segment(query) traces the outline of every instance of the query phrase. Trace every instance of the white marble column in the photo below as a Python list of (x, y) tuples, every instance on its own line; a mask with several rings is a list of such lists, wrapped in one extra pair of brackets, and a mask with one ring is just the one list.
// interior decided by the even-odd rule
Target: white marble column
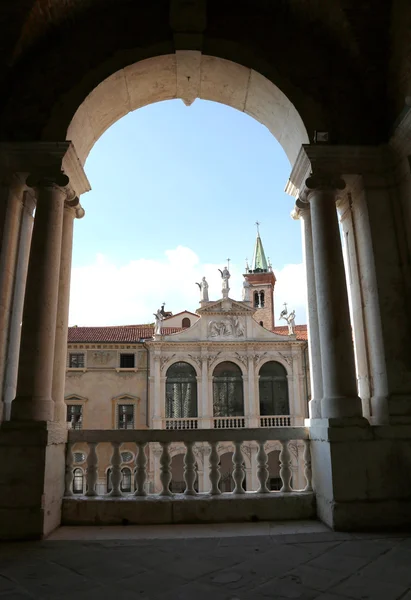
[(208, 367), (207, 356), (203, 355), (201, 358), (201, 414), (199, 415), (201, 418), (200, 423), (200, 427), (204, 429), (209, 429), (212, 425), (211, 416), (212, 418), (212, 412), (210, 412), (209, 394), (208, 375)]
[(318, 312), (323, 384), (323, 396), (321, 404), (321, 418), (339, 418), (362, 417), (361, 401), (357, 394), (353, 344), (341, 243), (336, 206), (337, 192), (345, 187), (344, 180), (313, 176), (306, 179), (307, 198), (310, 203), (312, 227), (315, 280)]
[(29, 177), (27, 184), (36, 190), (37, 204), (32, 240), (25, 297), (17, 389), (17, 395), (12, 405), (11, 416), (12, 421), (19, 420), (48, 421), (54, 419), (54, 405), (52, 394), (53, 367), (58, 295), (63, 214), (66, 194), (65, 188), (70, 180), (65, 174), (58, 174), (40, 178)]
[(35, 199), (31, 192), (24, 192), (23, 208), (19, 235), (18, 254), (16, 269), (15, 282), (13, 294), (13, 304), (11, 312), (7, 356), (4, 383), (4, 420), (10, 420), (11, 404), (16, 395), (16, 391), (21, 335), (21, 331), (24, 301), (33, 225), (33, 214), (35, 206)]
[(68, 326), (69, 312), (70, 290), (72, 256), (73, 236), (73, 226), (75, 217), (80, 218), (84, 217), (84, 211), (80, 205), (76, 197), (71, 201), (66, 201), (64, 207), (60, 264), (57, 314), (53, 372), (52, 397), (54, 401), (54, 421), (63, 422), (66, 420), (66, 406), (64, 400), (65, 379), (66, 371)]
[(154, 408), (153, 423), (153, 427), (156, 429), (162, 429), (162, 419), (161, 400), (160, 363), (160, 356), (155, 350), (154, 357), (154, 372), (153, 376), (154, 386), (154, 400), (153, 404)]
[(255, 384), (255, 369), (253, 357), (252, 355), (249, 355), (247, 364), (248, 370), (248, 409), (247, 413), (248, 421), (247, 427), (254, 428), (259, 426), (259, 410), (258, 399), (259, 401), (257, 390)]
[(362, 403), (363, 414), (366, 418), (370, 418), (370, 391), (369, 354), (374, 352), (372, 348), (367, 352), (366, 331), (364, 312), (363, 293), (361, 289), (361, 278), (368, 275), (359, 273), (357, 230), (354, 225), (351, 193), (338, 202), (338, 212), (343, 232), (345, 259), (346, 277), (353, 329), (354, 347), (354, 352), (358, 384), (358, 393), (361, 399)]
[[(9, 331), (15, 273), (18, 251), (18, 245), (24, 184), (20, 182), (16, 176), (12, 176), (3, 179), (0, 183), (0, 203), (5, 209), (1, 211), (2, 221), (0, 225), (0, 257), (0, 390), (3, 396), (3, 392), (7, 352), (7, 343)], [(3, 397), (0, 406), (0, 422), (3, 415)]]
[(309, 415), (310, 419), (316, 419), (321, 418), (321, 402), (323, 395), (323, 384), (320, 341), (315, 276), (311, 218), (310, 205), (297, 200), (295, 209), (292, 214), (293, 218), (301, 218), (303, 247), (303, 257), (306, 273), (306, 298), (307, 314), (308, 336), (308, 348), (311, 379), (311, 399), (309, 402)]

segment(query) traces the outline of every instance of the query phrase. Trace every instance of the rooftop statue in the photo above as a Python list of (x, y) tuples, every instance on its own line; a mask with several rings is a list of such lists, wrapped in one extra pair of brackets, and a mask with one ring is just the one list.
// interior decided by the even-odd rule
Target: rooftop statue
[(228, 298), (229, 290), (230, 290), (229, 286), (229, 282), (230, 274), (228, 268), (226, 267), (228, 266), (224, 267), (223, 272), (221, 269), (217, 269), (220, 271), (222, 279), (222, 293), (223, 299), (227, 299)]
[(281, 311), (279, 319), (285, 319), (288, 325), (288, 335), (294, 335), (295, 333), (295, 310), (288, 314), (287, 303), (283, 303), (285, 308)]
[(162, 331), (162, 322), (164, 318), (163, 312), (162, 309), (158, 309), (155, 314), (153, 313), (155, 317), (155, 323), (154, 334), (157, 335), (161, 335)]
[(201, 283), (196, 282), (196, 285), (199, 287), (201, 296), (200, 297), (200, 302), (207, 302), (209, 301), (208, 288), (209, 286), (207, 282), (205, 277), (202, 277)]

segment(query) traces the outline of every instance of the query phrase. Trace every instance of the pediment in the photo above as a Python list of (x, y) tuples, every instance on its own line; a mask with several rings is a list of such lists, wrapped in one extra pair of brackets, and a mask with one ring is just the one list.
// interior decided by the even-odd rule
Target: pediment
[(244, 315), (251, 316), (255, 313), (256, 309), (252, 307), (247, 303), (234, 300), (230, 298), (222, 299), (215, 301), (209, 302), (197, 310), (197, 313), (202, 316), (213, 315)]

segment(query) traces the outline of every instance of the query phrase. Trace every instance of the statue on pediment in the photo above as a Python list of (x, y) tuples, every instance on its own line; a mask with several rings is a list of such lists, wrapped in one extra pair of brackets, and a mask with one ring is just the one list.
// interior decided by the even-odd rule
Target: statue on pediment
[(226, 265), (223, 270), (219, 269), (222, 279), (222, 296), (224, 299), (228, 298), (229, 290), (230, 290), (229, 286), (229, 282), (230, 274), (228, 269)]
[(163, 312), (162, 309), (158, 309), (155, 314), (154, 312), (155, 320), (154, 335), (161, 335), (162, 331), (162, 322), (164, 318)]
[(281, 311), (280, 316), (280, 320), (282, 319), (286, 320), (286, 321), (288, 325), (288, 335), (294, 335), (295, 333), (295, 310), (288, 314), (287, 303), (283, 303), (285, 308)]
[(208, 288), (209, 288), (208, 282), (207, 282), (205, 277), (202, 277), (201, 283), (196, 282), (196, 284), (199, 288), (200, 292), (200, 302), (209, 302)]
[(244, 279), (243, 285), (242, 298), (244, 302), (250, 302), (251, 300), (251, 286), (247, 279)]

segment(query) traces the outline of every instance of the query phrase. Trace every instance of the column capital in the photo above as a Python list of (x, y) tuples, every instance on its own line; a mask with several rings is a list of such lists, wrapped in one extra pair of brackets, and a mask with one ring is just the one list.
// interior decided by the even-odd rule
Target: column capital
[(28, 174), (34, 174), (40, 172), (45, 173), (50, 172), (59, 173), (63, 173), (70, 178), (70, 183), (75, 195), (79, 196), (91, 189), (89, 182), (73, 145), (70, 141), (64, 141), (60, 142), (0, 142), (0, 173), (4, 176), (15, 173)]
[(369, 146), (343, 146), (327, 144), (303, 144), (295, 162), (285, 189), (288, 194), (296, 198), (300, 197), (304, 198), (304, 192), (306, 179), (312, 176), (316, 179), (319, 175), (328, 177), (331, 173), (333, 180), (336, 175), (345, 177), (349, 175), (379, 174), (391, 171), (398, 161), (396, 153), (389, 145)]

